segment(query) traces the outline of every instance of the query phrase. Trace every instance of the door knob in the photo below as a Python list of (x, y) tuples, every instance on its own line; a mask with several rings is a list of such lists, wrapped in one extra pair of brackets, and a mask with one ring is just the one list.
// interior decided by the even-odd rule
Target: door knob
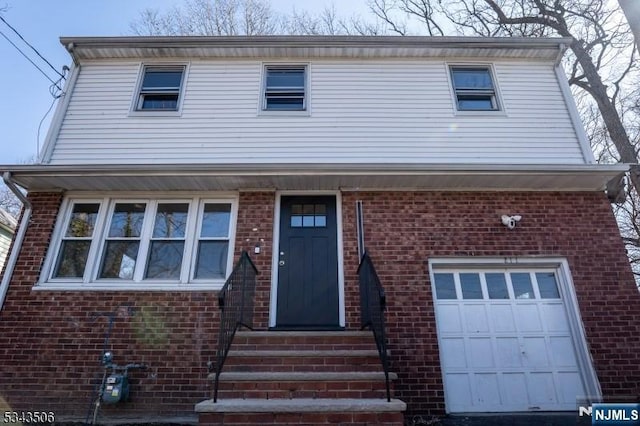
[(284, 260), (280, 260), (279, 262), (279, 266), (283, 266), (285, 265), (285, 261)]

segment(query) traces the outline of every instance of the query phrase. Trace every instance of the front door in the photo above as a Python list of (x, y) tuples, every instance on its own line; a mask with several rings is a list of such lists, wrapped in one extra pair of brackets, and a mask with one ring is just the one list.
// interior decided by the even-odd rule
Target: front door
[(276, 327), (284, 329), (335, 329), (339, 327), (339, 305), (336, 196), (282, 196), (281, 200), (280, 221), (280, 245), (278, 255), (278, 276), (276, 322)]

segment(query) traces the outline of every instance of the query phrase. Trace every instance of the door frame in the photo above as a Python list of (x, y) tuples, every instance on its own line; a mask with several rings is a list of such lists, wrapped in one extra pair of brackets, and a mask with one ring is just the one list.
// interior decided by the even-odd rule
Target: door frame
[(282, 196), (318, 196), (327, 195), (336, 197), (336, 220), (338, 268), (338, 296), (339, 304), (338, 308), (339, 316), (339, 326), (344, 328), (345, 324), (344, 271), (343, 235), (342, 210), (342, 204), (341, 191), (337, 190), (333, 191), (298, 191), (287, 190), (283, 191), (276, 191), (275, 197), (273, 233), (272, 267), (269, 318), (269, 327), (276, 327), (277, 300), (279, 247), (280, 239), (280, 226), (281, 200)]
[(434, 284), (434, 275), (439, 268), (459, 269), (472, 268), (482, 268), (515, 269), (519, 267), (524, 269), (549, 268), (555, 271), (558, 282), (558, 287), (567, 315), (572, 340), (576, 353), (576, 359), (586, 395), (581, 395), (586, 399), (585, 404), (589, 404), (602, 401), (602, 391), (587, 342), (587, 338), (575, 290), (575, 286), (567, 258), (561, 257), (526, 257), (482, 257), (478, 258), (458, 257), (436, 257), (428, 259), (428, 272), (431, 285), (432, 299), (438, 344), (446, 414), (451, 413), (449, 400), (450, 394), (446, 388), (445, 372), (442, 366), (442, 351), (440, 343), (440, 326), (437, 319), (437, 302)]

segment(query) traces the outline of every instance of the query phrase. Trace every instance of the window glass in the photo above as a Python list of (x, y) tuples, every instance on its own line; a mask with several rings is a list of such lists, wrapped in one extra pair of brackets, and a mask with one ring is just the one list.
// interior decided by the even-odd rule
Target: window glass
[(185, 203), (181, 204), (159, 204), (157, 210), (155, 223), (153, 233), (153, 238), (184, 238), (185, 236), (189, 205)]
[(181, 268), (184, 249), (184, 241), (169, 241), (159, 240), (157, 241), (152, 241), (150, 247), (150, 251), (145, 278), (154, 279), (179, 279)]
[(146, 208), (146, 204), (142, 203), (118, 203), (115, 207), (112, 217), (108, 236), (113, 238), (122, 237), (140, 237)]
[(458, 105), (460, 110), (489, 110), (493, 109), (493, 102), (491, 96), (469, 96), (460, 95), (458, 98)]
[(483, 299), (480, 278), (479, 274), (475, 273), (460, 273), (460, 280), (463, 299)]
[(146, 268), (145, 278), (156, 279), (179, 279), (180, 275), (184, 248), (184, 240), (186, 232), (189, 204), (185, 203), (158, 203), (155, 219), (154, 228), (149, 250), (149, 257)]
[(222, 279), (226, 277), (226, 271), (228, 255), (228, 241), (205, 241), (199, 241), (197, 260), (197, 265), (195, 273), (195, 278), (200, 279)]
[(453, 68), (452, 70), (454, 85), (455, 89), (493, 89), (493, 85), (491, 80), (491, 76), (489, 70), (485, 68), (473, 69), (475, 68)]
[(531, 299), (535, 298), (532, 285), (531, 280), (529, 273), (512, 273), (510, 274), (514, 292), (515, 299)]
[(196, 258), (196, 267), (194, 273), (194, 278), (199, 279), (221, 279), (226, 277), (229, 243), (228, 239), (231, 213), (231, 204), (205, 203), (203, 210), (203, 216)]
[(204, 207), (204, 211), (202, 221), (202, 225), (200, 235), (202, 238), (215, 237), (227, 237), (228, 235), (231, 212), (231, 204), (215, 204), (207, 203)]
[(475, 67), (455, 66), (450, 68), (452, 81), (456, 99), (457, 109), (461, 111), (489, 111), (498, 109), (498, 104), (494, 85), (489, 67)]
[(178, 104), (185, 68), (184, 66), (172, 67), (151, 67), (149, 66), (144, 68), (144, 74), (136, 109), (139, 110), (174, 111), (178, 111)]
[(125, 280), (131, 280), (133, 279), (136, 262), (138, 254), (139, 245), (139, 241), (122, 241), (114, 240), (112, 241), (107, 241), (104, 252), (102, 265), (100, 274), (100, 278), (117, 278)]
[(99, 203), (77, 203), (74, 204), (60, 248), (52, 276), (55, 278), (79, 278), (83, 277), (98, 215), (99, 207)]
[(277, 89), (286, 90), (294, 88), (297, 89), (303, 88), (305, 83), (304, 78), (304, 68), (285, 68), (281, 69), (275, 68), (269, 68), (267, 71), (267, 88), (275, 90)]
[(105, 245), (101, 267), (99, 275), (100, 278), (117, 278), (127, 280), (133, 279), (140, 245), (140, 240), (146, 208), (146, 203), (117, 203), (114, 208), (110, 223), (108, 238)]
[(292, 227), (326, 227), (327, 223), (326, 216), (326, 204), (294, 204), (291, 209), (292, 215), (291, 214), (290, 225)]
[(453, 273), (436, 273), (434, 275), (436, 294), (437, 299), (456, 299), (456, 293), (454, 277)]
[(67, 237), (90, 237), (93, 235), (94, 229), (98, 214), (99, 204), (81, 204), (79, 203), (74, 205), (71, 217), (65, 235)]
[(488, 295), (490, 299), (509, 299), (509, 295), (505, 278), (505, 275), (502, 273), (486, 273), (485, 276), (487, 285)]
[(266, 77), (263, 110), (283, 111), (290, 110), (306, 110), (305, 97), (305, 80), (306, 66), (292, 67), (274, 67), (266, 67)]
[(536, 273), (536, 277), (541, 298), (547, 298), (556, 299), (560, 298), (560, 297), (554, 272), (546, 272), (544, 273)]
[(163, 70), (162, 69), (146, 68), (142, 86), (142, 90), (169, 91), (179, 90), (181, 83), (183, 71), (181, 70), (173, 70), (169, 69)]

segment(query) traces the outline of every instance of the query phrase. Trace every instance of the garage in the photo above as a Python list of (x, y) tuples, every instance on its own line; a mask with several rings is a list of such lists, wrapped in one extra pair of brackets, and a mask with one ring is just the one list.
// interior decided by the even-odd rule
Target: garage
[(431, 269), (439, 347), (444, 386), (446, 409), (448, 413), (484, 412), (576, 411), (578, 399), (599, 394), (599, 387), (588, 356), (570, 280), (560, 268), (538, 267), (531, 265), (508, 267), (461, 267), (448, 263), (444, 265), (431, 264)]

